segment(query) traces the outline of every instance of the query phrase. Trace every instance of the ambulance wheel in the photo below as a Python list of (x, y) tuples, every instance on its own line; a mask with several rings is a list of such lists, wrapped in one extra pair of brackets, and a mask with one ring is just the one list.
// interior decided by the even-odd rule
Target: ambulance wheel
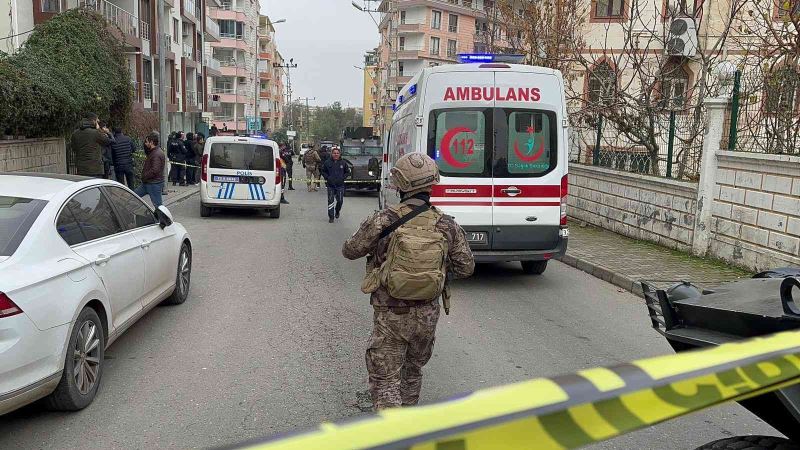
[(201, 204), (201, 217), (210, 217), (212, 214), (213, 213), (212, 208), (207, 206), (203, 204)]
[(281, 210), (280, 203), (275, 209), (269, 210), (269, 217), (275, 219), (279, 219)]
[(525, 274), (540, 275), (544, 273), (547, 267), (548, 260), (542, 261), (521, 261), (522, 269)]
[(800, 445), (783, 438), (768, 436), (737, 436), (739, 437), (728, 438), (719, 440), (709, 443), (697, 448), (696, 450), (796, 450), (800, 449)]

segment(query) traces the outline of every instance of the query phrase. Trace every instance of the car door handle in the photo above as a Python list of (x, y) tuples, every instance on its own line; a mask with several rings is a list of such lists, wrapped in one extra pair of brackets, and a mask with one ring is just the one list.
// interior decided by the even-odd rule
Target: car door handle
[(99, 254), (101, 255), (98, 255), (94, 262), (94, 264), (98, 266), (102, 266), (106, 264), (110, 261), (111, 257), (103, 254)]
[(139, 246), (143, 249), (149, 249), (150, 247), (151, 242), (146, 240), (143, 240), (141, 245)]

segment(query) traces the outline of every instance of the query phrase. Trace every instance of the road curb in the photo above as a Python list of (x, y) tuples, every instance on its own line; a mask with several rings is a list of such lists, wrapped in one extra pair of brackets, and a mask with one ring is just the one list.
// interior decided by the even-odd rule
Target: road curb
[(199, 188), (195, 189), (189, 189), (178, 192), (169, 193), (165, 198), (165, 201), (162, 203), (166, 206), (171, 206), (179, 203), (187, 199), (196, 194), (199, 194)]
[(568, 265), (576, 268), (604, 281), (608, 282), (628, 291), (638, 296), (642, 296), (642, 290), (640, 282), (620, 273), (614, 271), (601, 265), (580, 257), (569, 254), (566, 254), (558, 259)]

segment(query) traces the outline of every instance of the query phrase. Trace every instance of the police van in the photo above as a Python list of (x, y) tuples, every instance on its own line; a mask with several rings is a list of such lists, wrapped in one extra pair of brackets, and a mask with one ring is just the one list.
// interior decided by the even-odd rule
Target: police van
[(388, 175), (395, 161), (408, 152), (425, 152), (436, 161), (441, 173), (441, 182), (433, 190), (431, 203), (453, 217), (465, 230), (477, 262), (520, 261), (525, 273), (540, 274), (545, 271), (548, 260), (564, 254), (567, 247), (568, 233), (566, 213), (568, 124), (562, 74), (557, 70), (509, 63), (507, 58), (490, 55), (460, 55), (462, 64), (445, 65), (423, 69), (404, 86), (395, 101), (392, 125), (385, 142), (381, 183), (381, 206), (399, 201)]
[(204, 148), (201, 165), (201, 217), (209, 217), (215, 208), (245, 208), (266, 210), (272, 218), (280, 217), (281, 179), (278, 145), (273, 141), (261, 138), (229, 136), (218, 136), (207, 139)]

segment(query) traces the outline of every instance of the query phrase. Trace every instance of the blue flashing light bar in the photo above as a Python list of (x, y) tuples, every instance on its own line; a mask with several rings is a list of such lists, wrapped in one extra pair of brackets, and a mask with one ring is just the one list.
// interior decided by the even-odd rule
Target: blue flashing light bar
[(404, 96), (402, 95), (400, 95), (398, 99), (398, 103), (401, 104), (402, 104), (404, 100)]
[(415, 84), (411, 86), (410, 85), (409, 91), (409, 95), (412, 96), (416, 94), (417, 92), (417, 85)]
[(462, 63), (503, 63), (520, 64), (524, 62), (525, 56), (517, 54), (501, 54), (479, 53), (464, 53), (462, 54), (458, 54), (459, 62)]

